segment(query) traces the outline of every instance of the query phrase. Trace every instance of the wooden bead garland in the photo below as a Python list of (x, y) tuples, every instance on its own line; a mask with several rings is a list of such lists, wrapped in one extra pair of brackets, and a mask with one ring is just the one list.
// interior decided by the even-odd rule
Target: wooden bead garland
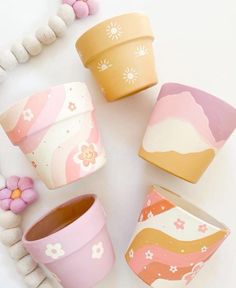
[(44, 44), (46, 46), (50, 45), (55, 42), (57, 38), (63, 37), (66, 32), (68, 26), (69, 26), (74, 22), (77, 17), (78, 19), (87, 17), (89, 15), (93, 15), (97, 10), (98, 5), (95, 0), (62, 0), (63, 4), (59, 8), (56, 16), (53, 16), (49, 19), (48, 24), (41, 27), (36, 31), (35, 35), (31, 35), (27, 36), (23, 39), (21, 43), (15, 43), (10, 49), (6, 51), (0, 52), (0, 84), (6, 79), (7, 73), (15, 68), (19, 64), (23, 64), (27, 62), (32, 57), (39, 55), (42, 52)]
[[(0, 239), (3, 245), (8, 246), (10, 256), (13, 260), (17, 261), (17, 268), (19, 272), (24, 278), (25, 282), (29, 288), (54, 288), (50, 281), (47, 277), (43, 269), (39, 267), (37, 263), (32, 259), (31, 255), (27, 252), (22, 243), (22, 231), (21, 226), (22, 220), (22, 216), (18, 214), (15, 214), (11, 211), (4, 211), (0, 213), (0, 225), (3, 229), (0, 233)], [(0, 174), (0, 189), (4, 188), (6, 184), (5, 178)]]

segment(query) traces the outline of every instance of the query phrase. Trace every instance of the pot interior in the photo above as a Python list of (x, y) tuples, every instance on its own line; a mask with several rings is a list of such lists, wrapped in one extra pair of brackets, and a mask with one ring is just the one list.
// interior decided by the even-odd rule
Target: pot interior
[(186, 213), (190, 214), (194, 217), (196, 217), (202, 221), (212, 225), (219, 229), (228, 231), (229, 230), (225, 225), (221, 223), (204, 211), (181, 197), (177, 194), (164, 188), (156, 186), (154, 186), (159, 193), (165, 198), (173, 204), (178, 207), (182, 208)]
[(79, 218), (88, 211), (95, 201), (95, 196), (91, 195), (83, 196), (68, 202), (60, 206), (53, 210), (43, 218), (37, 222), (34, 226), (30, 228), (25, 237), (26, 241), (35, 241), (41, 239), (50, 235), (66, 227)]

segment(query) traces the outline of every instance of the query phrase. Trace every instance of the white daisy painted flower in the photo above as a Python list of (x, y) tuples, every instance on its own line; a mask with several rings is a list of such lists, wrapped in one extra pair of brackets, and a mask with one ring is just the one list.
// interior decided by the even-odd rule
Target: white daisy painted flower
[(94, 245), (93, 244), (92, 251), (92, 259), (101, 259), (104, 253), (104, 249), (103, 244), (104, 243), (100, 242), (98, 243)]
[(170, 267), (169, 271), (173, 273), (173, 274), (177, 272), (178, 270), (176, 266), (170, 266)]
[(26, 121), (31, 122), (34, 117), (33, 113), (32, 113), (31, 109), (27, 109), (22, 112), (23, 116), (23, 119)]
[(55, 243), (57, 244), (48, 244), (46, 247), (45, 253), (47, 256), (52, 258), (53, 259), (57, 259), (65, 255), (65, 253), (63, 249), (62, 250), (62, 245), (59, 243)]
[(148, 49), (143, 45), (141, 45), (137, 47), (135, 51), (136, 58), (137, 57), (142, 57), (148, 54)]
[(152, 260), (153, 259), (153, 255), (154, 255), (149, 249), (146, 253), (145, 251), (145, 255), (146, 259)]

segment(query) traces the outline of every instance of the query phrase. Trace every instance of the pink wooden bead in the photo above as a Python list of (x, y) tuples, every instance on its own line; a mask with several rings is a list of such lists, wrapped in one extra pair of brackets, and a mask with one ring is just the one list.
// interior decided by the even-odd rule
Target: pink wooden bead
[(89, 0), (86, 2), (89, 8), (89, 13), (90, 15), (94, 15), (98, 10), (98, 2), (95, 0)]
[(89, 14), (89, 8), (87, 4), (85, 3), (87, 2), (81, 1), (77, 1), (73, 6), (73, 8), (77, 18), (84, 18), (88, 16)]
[(73, 4), (78, 0), (63, 0), (62, 2), (63, 4), (67, 4), (71, 6), (75, 5)]

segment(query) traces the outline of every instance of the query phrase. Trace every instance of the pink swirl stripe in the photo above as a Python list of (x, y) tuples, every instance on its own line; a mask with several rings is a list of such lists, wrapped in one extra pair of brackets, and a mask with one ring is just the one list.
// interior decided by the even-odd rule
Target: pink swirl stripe
[[(48, 99), (48, 92), (42, 92), (44, 93), (40, 93), (29, 99), (22, 112), (14, 129), (8, 132), (7, 133), (8, 136), (14, 144), (18, 143), (27, 136), (28, 132), (34, 124), (39, 116), (42, 110), (46, 104)], [(23, 116), (23, 112), (29, 110), (32, 112), (33, 117), (30, 121), (26, 121)]]
[(165, 97), (158, 100), (151, 117), (149, 124), (151, 126), (156, 124), (168, 118), (175, 118), (190, 122), (193, 126), (204, 139), (207, 143), (216, 148), (220, 148), (224, 143), (224, 141), (216, 142), (212, 132), (209, 126), (209, 121), (207, 117), (204, 112), (203, 108), (197, 103), (193, 97), (190, 92), (184, 92), (174, 95), (168, 95)]
[[(30, 135), (41, 130), (50, 126), (55, 123), (56, 120), (63, 106), (66, 97), (66, 93), (64, 87), (62, 86), (56, 86), (58, 87), (51, 88), (48, 94), (49, 97), (39, 116), (31, 127), (28, 133)], [(55, 100), (56, 97), (56, 102)]]
[[(134, 257), (130, 259), (129, 264), (133, 271), (138, 274), (142, 271), (144, 267), (154, 262), (159, 262), (166, 265), (172, 266), (183, 267), (187, 267), (192, 264), (194, 265), (199, 262), (205, 262), (218, 248), (222, 244), (222, 240), (217, 243), (209, 247), (207, 251), (203, 253), (202, 252), (198, 252), (187, 254), (178, 254), (167, 250), (163, 248), (156, 245), (148, 245), (143, 247), (139, 250), (134, 253)], [(153, 254), (152, 259), (146, 259), (145, 254), (148, 250)]]

